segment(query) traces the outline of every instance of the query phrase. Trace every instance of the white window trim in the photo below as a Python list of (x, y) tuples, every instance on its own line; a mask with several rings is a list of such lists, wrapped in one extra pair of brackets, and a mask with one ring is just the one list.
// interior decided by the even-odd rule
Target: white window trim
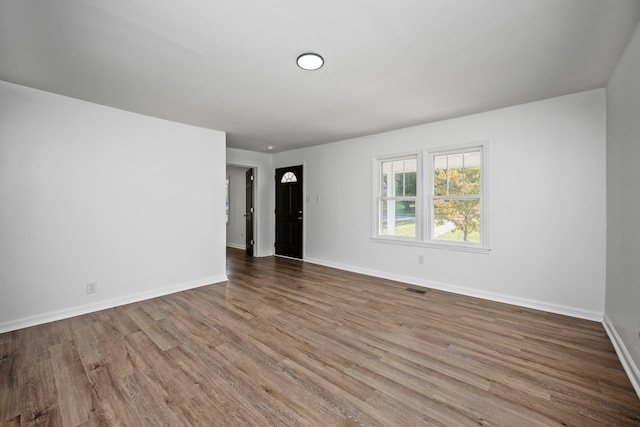
[[(487, 204), (488, 198), (488, 167), (487, 165), (488, 141), (484, 141), (475, 143), (425, 150), (423, 156), (424, 162), (423, 167), (427, 178), (425, 183), (427, 194), (425, 198), (425, 212), (428, 212), (429, 218), (425, 219), (425, 232), (422, 241), (432, 247), (445, 247), (456, 250), (464, 250), (476, 252), (487, 252), (489, 249), (488, 208)], [(434, 156), (450, 153), (454, 153), (474, 151), (479, 148), (481, 152), (481, 183), (480, 206), (481, 215), (480, 232), (480, 243), (469, 243), (453, 241), (440, 241), (432, 238), (433, 217), (434, 213), (432, 207), (435, 196), (433, 194), (433, 162)], [(453, 196), (446, 198), (453, 199), (464, 199), (468, 197), (464, 196)], [(474, 199), (477, 197), (470, 197)]]
[[(373, 176), (372, 180), (376, 183), (373, 187), (373, 205), (372, 242), (431, 248), (467, 252), (487, 254), (491, 251), (489, 241), (489, 141), (484, 140), (471, 143), (422, 150), (418, 152), (401, 153), (394, 155), (377, 156), (373, 158)], [(481, 147), (481, 189), (480, 200), (481, 218), (480, 231), (481, 241), (477, 243), (471, 243), (435, 240), (431, 238), (433, 219), (432, 201), (433, 197), (433, 156), (451, 152), (470, 151)], [(382, 161), (406, 158), (417, 155), (418, 165), (416, 178), (417, 182), (416, 207), (416, 238), (411, 238), (400, 236), (384, 236), (378, 234), (379, 219), (378, 198), (381, 183), (379, 167)]]
[[(373, 187), (373, 208), (372, 237), (374, 240), (395, 242), (402, 243), (418, 243), (421, 239), (423, 233), (421, 221), (417, 220), (422, 217), (422, 200), (424, 192), (422, 188), (422, 176), (421, 171), (422, 159), (420, 150), (393, 155), (374, 157), (372, 169), (373, 173), (373, 180), (376, 184)], [(380, 169), (382, 162), (393, 160), (409, 159), (416, 157), (416, 194), (415, 198), (416, 202), (416, 234), (414, 237), (387, 235), (379, 235), (380, 215), (378, 200), (382, 191), (381, 184), (382, 183)], [(393, 200), (401, 200), (406, 199), (403, 197), (394, 197)]]

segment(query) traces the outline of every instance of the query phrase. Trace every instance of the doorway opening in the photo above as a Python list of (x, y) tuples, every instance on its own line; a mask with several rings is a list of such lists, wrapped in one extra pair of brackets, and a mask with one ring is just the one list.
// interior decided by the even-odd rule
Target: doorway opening
[(245, 237), (246, 235), (245, 243), (247, 256), (254, 256), (254, 181), (255, 177), (253, 169), (248, 169), (245, 174)]
[(244, 250), (246, 250), (248, 256), (255, 256), (257, 241), (256, 220), (257, 206), (255, 194), (257, 171), (255, 167), (239, 165), (226, 165), (227, 179), (227, 227), (226, 246)]

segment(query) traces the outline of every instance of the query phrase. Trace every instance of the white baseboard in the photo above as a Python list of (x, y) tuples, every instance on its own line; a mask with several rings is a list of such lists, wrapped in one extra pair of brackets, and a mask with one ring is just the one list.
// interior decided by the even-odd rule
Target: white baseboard
[(99, 302), (46, 313), (2, 323), (0, 323), (0, 333), (3, 333), (24, 328), (64, 319), (132, 303), (154, 298), (186, 290), (221, 282), (227, 281), (227, 275), (214, 277), (207, 278), (192, 282), (185, 283), (154, 290), (112, 299)]
[(227, 241), (226, 246), (229, 247), (237, 249), (246, 250), (246, 245), (244, 244), (240, 244), (228, 242)]
[(366, 269), (357, 268), (350, 266), (340, 264), (311, 258), (305, 258), (304, 261), (333, 268), (373, 276), (419, 286), (488, 300), (564, 315), (599, 322), (603, 322), (603, 313), (591, 311), (539, 301), (522, 298), (517, 297), (456, 286), (444, 283), (419, 280), (413, 278)]
[[(254, 246), (254, 257), (266, 257), (275, 255), (273, 251), (265, 252), (258, 252), (258, 248)], [(243, 250), (246, 250), (246, 246), (232, 243), (227, 243), (226, 246), (231, 248)]]
[(609, 337), (612, 342), (623, 367), (633, 386), (639, 398), (640, 398), (640, 370), (632, 358), (624, 343), (613, 324), (605, 313), (603, 323), (604, 327)]

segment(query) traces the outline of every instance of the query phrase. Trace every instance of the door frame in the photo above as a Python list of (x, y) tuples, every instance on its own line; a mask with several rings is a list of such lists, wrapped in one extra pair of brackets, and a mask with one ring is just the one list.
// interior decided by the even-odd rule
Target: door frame
[(226, 163), (226, 167), (228, 166), (247, 169), (252, 169), (254, 177), (253, 194), (254, 207), (253, 226), (254, 254), (253, 256), (259, 256), (259, 241), (260, 219), (261, 202), (260, 197), (260, 193), (258, 190), (259, 170), (258, 166), (254, 165), (237, 163)]
[(255, 218), (255, 172), (253, 168), (247, 168), (245, 172), (245, 248), (247, 255), (252, 257), (254, 256), (255, 244), (254, 232), (255, 228), (254, 224)]
[(306, 244), (307, 222), (308, 206), (309, 206), (306, 194), (307, 194), (307, 167), (306, 162), (296, 163), (293, 165), (290, 164), (285, 166), (275, 165), (273, 169), (273, 193), (274, 208), (277, 208), (276, 203), (276, 195), (278, 183), (276, 179), (275, 179), (277, 175), (276, 170), (297, 167), (302, 167), (302, 179), (301, 192), (302, 218), (301, 237), (300, 248), (301, 254), (300, 258), (283, 255), (276, 253), (276, 241), (277, 237), (276, 228), (276, 209), (273, 210), (273, 230), (274, 244), (272, 248), (274, 256), (275, 256), (297, 260), (304, 260), (306, 255)]

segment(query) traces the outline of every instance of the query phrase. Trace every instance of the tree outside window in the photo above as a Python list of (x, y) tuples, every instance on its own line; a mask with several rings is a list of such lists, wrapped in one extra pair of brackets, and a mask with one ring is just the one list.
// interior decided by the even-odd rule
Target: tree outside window
[(484, 253), (489, 252), (486, 176), (487, 172), (486, 161), (488, 142), (481, 142), (476, 144), (403, 155), (392, 157), (374, 158), (374, 182), (375, 186), (373, 238), (381, 241), (420, 246)]
[(438, 240), (447, 240), (467, 242), (480, 242), (481, 200), (481, 162), (482, 154), (480, 148), (472, 151), (441, 153), (433, 156), (433, 211), (432, 238)]

